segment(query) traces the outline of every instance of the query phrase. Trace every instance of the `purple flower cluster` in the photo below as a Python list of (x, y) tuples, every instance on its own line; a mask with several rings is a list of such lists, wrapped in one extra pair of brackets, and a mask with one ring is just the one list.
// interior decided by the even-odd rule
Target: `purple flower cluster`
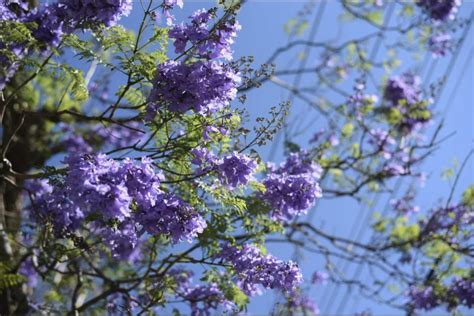
[(165, 18), (168, 26), (172, 25), (174, 20), (174, 16), (171, 14), (171, 10), (176, 6), (182, 8), (184, 4), (183, 0), (163, 0), (161, 7), (162, 7), (162, 11), (163, 15)]
[(257, 165), (252, 159), (245, 155), (239, 154), (235, 152), (231, 154), (226, 156), (219, 162), (217, 166), (220, 177), (223, 184), (230, 188), (234, 188), (240, 185), (246, 185), (250, 179)]
[(72, 33), (76, 26), (67, 22), (64, 17), (64, 13), (57, 3), (52, 5), (46, 5), (35, 11), (33, 11), (24, 19), (28, 22), (34, 22), (38, 25), (32, 32), (34, 38), (48, 47), (55, 47), (59, 45), (64, 34)]
[(22, 275), (27, 278), (27, 283), (30, 288), (34, 288), (37, 286), (38, 280), (38, 274), (36, 270), (34, 264), (33, 259), (34, 258), (30, 257), (29, 258), (24, 261), (23, 261), (18, 270), (18, 273)]
[(395, 76), (389, 79), (385, 88), (384, 97), (390, 107), (397, 109), (402, 116), (397, 124), (402, 132), (406, 132), (410, 133), (427, 122), (431, 119), (431, 113), (426, 106), (430, 103), (428, 101), (422, 99), (422, 93), (420, 85), (421, 81), (419, 77), (408, 72), (400, 76)]
[(56, 234), (60, 236), (73, 232), (88, 222), (91, 228), (103, 236), (106, 243), (115, 255), (123, 258), (129, 256), (136, 245), (139, 237), (143, 233), (168, 235), (173, 243), (185, 240), (190, 241), (206, 228), (206, 222), (198, 213), (182, 200), (170, 193), (166, 193), (160, 190), (161, 174), (156, 173), (151, 160), (143, 159), (138, 165), (128, 158), (120, 163), (111, 159), (104, 155), (70, 155), (65, 160), (69, 171), (61, 183), (54, 186), (52, 192), (41, 195), (34, 201), (34, 216), (41, 222), (48, 221), (52, 223)]
[(393, 153), (396, 149), (393, 148), (396, 146), (396, 141), (390, 135), (387, 131), (380, 129), (371, 129), (370, 134), (371, 138), (368, 140), (369, 144), (373, 145), (377, 151), (380, 151), (383, 157), (388, 160), (392, 158)]
[(168, 61), (158, 66), (155, 77), (153, 81), (153, 88), (148, 100), (149, 102), (147, 109), (149, 120), (153, 119), (158, 109), (166, 105), (170, 111), (183, 113), (191, 109), (197, 112), (204, 114), (212, 113), (226, 106), (232, 100), (236, 97), (237, 87), (240, 82), (240, 78), (237, 72), (230, 67), (221, 63), (212, 61), (187, 64), (175, 61)]
[(9, 1), (4, 0), (0, 1), (0, 21), (13, 21), (18, 20), (18, 18), (24, 14), (28, 9), (28, 2), (23, 0), (11, 0)]
[(390, 203), (393, 208), (399, 213), (403, 215), (408, 216), (414, 213), (416, 213), (420, 211), (420, 210), (419, 206), (413, 205), (414, 198), (415, 200), (415, 195), (411, 193), (406, 194), (406, 195), (399, 199), (394, 199), (390, 200)]
[(354, 87), (354, 91), (352, 95), (350, 95), (347, 102), (349, 106), (356, 110), (362, 107), (362, 106), (374, 104), (374, 103), (378, 102), (378, 96), (374, 95), (364, 94), (364, 90), (366, 87), (364, 83), (360, 82), (358, 82)]
[(252, 177), (255, 169), (257, 166), (256, 162), (246, 155), (235, 152), (228, 155), (220, 159), (206, 148), (200, 147), (193, 149), (191, 152), (194, 156), (191, 162), (199, 167), (196, 173), (204, 173), (213, 170), (217, 171), (220, 182), (228, 188), (232, 189), (237, 187), (240, 185), (246, 185)]
[(430, 37), (428, 42), (429, 48), (429, 49), (432, 53), (433, 57), (437, 58), (445, 56), (448, 53), (452, 47), (453, 43), (452, 42), (452, 37), (450, 34), (446, 33), (442, 33), (440, 34), (435, 34)]
[(194, 156), (192, 160), (191, 159), (191, 163), (199, 167), (197, 171), (197, 173), (204, 173), (214, 169), (216, 166), (217, 158), (215, 154), (211, 151), (204, 147), (198, 147), (191, 150), (192, 155)]
[(175, 243), (185, 241), (191, 242), (194, 238), (206, 228), (206, 223), (202, 217), (187, 204), (175, 196), (168, 194), (164, 194), (159, 197), (154, 206), (140, 212), (137, 219), (141, 224), (146, 232), (153, 235), (163, 234), (170, 235), (172, 242)]
[[(20, 43), (7, 43), (0, 41), (0, 49), (7, 50), (15, 55), (16, 61), (0, 53), (0, 91), (4, 89), (6, 85), (15, 74), (19, 66), (18, 60), (22, 59), (27, 54), (27, 50), (24, 44)], [(1, 22), (8, 21), (12, 21), (19, 22), (23, 20), (23, 17), (26, 13), (28, 9), (28, 3), (19, 0), (17, 1), (0, 1), (0, 27), (5, 27)]]
[(472, 230), (469, 230), (469, 226), (474, 224), (474, 209), (463, 204), (459, 204), (443, 208), (435, 209), (429, 217), (424, 224), (424, 232), (428, 234), (438, 234), (442, 232), (450, 230), (454, 227), (456, 227), (456, 232), (458, 229), (460, 230), (465, 227), (472, 236)]
[(410, 105), (421, 101), (421, 87), (420, 89), (421, 79), (417, 76), (410, 73), (405, 73), (400, 76), (395, 76), (389, 79), (385, 88), (384, 97), (387, 101), (391, 102), (393, 106), (399, 105), (400, 101), (404, 100)]
[[(34, 38), (42, 44), (44, 49), (59, 46), (64, 34), (69, 34), (73, 32), (77, 29), (83, 29), (93, 27), (100, 24), (108, 26), (114, 25), (121, 17), (129, 14), (132, 7), (132, 0), (106, 0), (102, 1), (90, 0), (60, 0), (58, 3), (42, 5), (38, 9), (28, 10), (28, 2), (20, 0), (5, 1), (0, 1), (0, 21), (35, 22), (28, 25), (37, 25), (31, 31)], [(18, 63), (12, 63), (4, 56), (0, 55), (0, 91), (4, 88), (6, 84), (14, 75), (18, 67)], [(23, 43), (4, 43), (0, 42), (0, 48), (8, 47), (12, 51), (20, 58), (27, 54)]]
[(308, 297), (300, 293), (296, 293), (298, 294), (293, 295), (288, 299), (288, 303), (287, 308), (288, 306), (289, 311), (288, 311), (290, 315), (319, 315), (320, 311), (318, 307), (315, 302)]
[(458, 9), (461, 5), (461, 0), (418, 0), (417, 5), (424, 9), (430, 17), (432, 19), (436, 21), (445, 21), (449, 19), (453, 20), (458, 12)]
[(197, 11), (192, 14), (190, 24), (185, 24), (175, 25), (169, 32), (169, 37), (174, 39), (175, 52), (179, 54), (184, 53), (188, 42), (193, 49), (193, 52), (200, 57), (208, 58), (212, 59), (217, 58), (223, 58), (228, 60), (232, 60), (232, 52), (230, 46), (234, 43), (234, 39), (241, 28), (240, 24), (234, 19), (224, 21), (218, 24), (211, 30), (208, 25), (210, 21), (215, 15), (214, 10), (206, 10), (202, 9)]
[(93, 25), (102, 24), (106, 26), (114, 26), (122, 16), (127, 16), (132, 10), (133, 0), (107, 0), (103, 1), (89, 0), (60, 0), (58, 3), (58, 16), (64, 20), (69, 22), (73, 25), (77, 25), (83, 28)]
[(431, 286), (423, 287), (419, 287), (414, 285), (409, 288), (408, 293), (410, 300), (411, 305), (416, 309), (420, 309), (429, 310), (439, 306), (440, 302), (439, 298), (435, 294)]
[(304, 153), (293, 153), (277, 168), (270, 166), (270, 173), (263, 181), (266, 191), (259, 196), (272, 208), (271, 214), (272, 218), (276, 220), (286, 221), (306, 212), (314, 203), (316, 199), (322, 197), (322, 192), (316, 180), (320, 178), (321, 170), (320, 166), (308, 159)]
[(292, 292), (302, 281), (302, 275), (297, 264), (291, 261), (287, 262), (281, 261), (271, 255), (263, 255), (258, 247), (252, 245), (246, 244), (240, 248), (233, 246), (225, 245), (218, 256), (227, 262), (231, 264), (237, 276), (238, 284), (247, 295), (254, 295), (259, 292), (259, 284), (265, 288), (278, 289), (287, 292)]
[(315, 271), (312, 276), (311, 281), (314, 284), (319, 284), (323, 285), (326, 284), (329, 277), (327, 273), (322, 271)]
[(474, 279), (470, 278), (471, 279), (465, 278), (456, 278), (449, 290), (450, 295), (458, 298), (460, 304), (468, 307), (469, 308), (474, 308)]
[(168, 272), (168, 275), (172, 277), (176, 283), (176, 287), (175, 291), (176, 295), (188, 302), (189, 302), (191, 309), (191, 316), (211, 316), (211, 310), (216, 310), (221, 309), (224, 311), (231, 311), (235, 306), (232, 302), (226, 299), (224, 294), (216, 283), (212, 283), (193, 285), (192, 280), (193, 273), (191, 271), (179, 269), (173, 269)]

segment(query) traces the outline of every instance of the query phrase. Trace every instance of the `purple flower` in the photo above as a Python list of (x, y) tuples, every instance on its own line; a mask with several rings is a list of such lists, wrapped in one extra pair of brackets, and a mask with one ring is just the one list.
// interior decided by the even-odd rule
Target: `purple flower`
[(389, 79), (385, 88), (384, 97), (389, 110), (390, 115), (393, 108), (394, 111), (394, 123), (402, 133), (406, 134), (413, 133), (416, 129), (429, 121), (432, 115), (426, 106), (429, 104), (428, 100), (423, 100), (420, 85), (420, 78), (408, 72), (399, 76), (395, 76)]
[(371, 138), (368, 140), (369, 144), (373, 145), (377, 151), (381, 151), (382, 156), (387, 160), (392, 158), (393, 153), (396, 149), (396, 143), (395, 139), (391, 137), (387, 131), (380, 129), (371, 129), (370, 134)]
[(194, 53), (201, 57), (212, 59), (217, 58), (223, 58), (227, 60), (232, 60), (232, 53), (230, 46), (234, 43), (234, 39), (241, 28), (240, 24), (233, 18), (225, 21), (216, 25), (212, 32), (208, 24), (215, 15), (214, 11), (210, 10), (209, 11), (202, 9), (193, 13), (190, 24), (185, 24), (177, 25), (170, 29), (169, 33), (169, 37), (175, 39), (174, 45), (176, 53), (180, 54), (185, 52), (187, 44), (190, 43)]
[(446, 33), (442, 33), (440, 34), (435, 34), (430, 37), (428, 42), (429, 48), (433, 55), (436, 58), (445, 56), (450, 50), (452, 47), (452, 38), (450, 34)]
[(315, 271), (312, 276), (311, 281), (314, 284), (322, 284), (322, 285), (326, 284), (329, 277), (327, 273), (323, 271)]
[(193, 209), (186, 203), (181, 200), (177, 197), (171, 194), (161, 194), (153, 207), (139, 211), (138, 216), (138, 220), (147, 232), (154, 235), (159, 234), (168, 235), (173, 243), (184, 241), (191, 242), (199, 234), (203, 232), (207, 225), (204, 219)]
[(408, 216), (414, 213), (416, 213), (420, 210), (418, 206), (413, 206), (413, 201), (415, 197), (414, 194), (412, 194), (408, 193), (408, 194), (404, 196), (400, 199), (394, 199), (390, 200), (390, 203), (393, 208), (399, 213)]
[(173, 243), (185, 240), (190, 241), (203, 231), (206, 226), (204, 219), (189, 205), (173, 194), (165, 193), (160, 190), (161, 173), (155, 172), (152, 161), (145, 158), (139, 163), (134, 163), (131, 159), (126, 159), (120, 163), (111, 159), (104, 155), (83, 155), (73, 154), (64, 159), (68, 166), (68, 173), (60, 182), (55, 184), (52, 189), (43, 189), (37, 184), (29, 184), (37, 186), (33, 208), (34, 218), (40, 222), (51, 222), (57, 235), (61, 236), (73, 232), (88, 223), (100, 235), (115, 257), (128, 260), (137, 254), (134, 250), (138, 241), (138, 236), (144, 232), (169, 236)]
[(420, 309), (429, 310), (433, 309), (439, 305), (440, 303), (431, 286), (424, 287), (420, 287), (413, 285), (408, 289), (408, 295), (410, 299), (410, 304), (416, 309)]
[(112, 252), (113, 256), (122, 260), (133, 261), (139, 254), (139, 247), (136, 247), (138, 241), (137, 230), (133, 222), (125, 222), (119, 224), (117, 228), (111, 228), (107, 227), (102, 232), (102, 236), (104, 237), (106, 245), (109, 247)]
[(252, 245), (246, 244), (240, 248), (233, 246), (224, 246), (221, 252), (218, 256), (227, 262), (231, 263), (234, 270), (239, 281), (238, 284), (247, 295), (253, 295), (258, 293), (260, 285), (268, 289), (279, 289), (286, 292), (290, 292), (294, 290), (298, 284), (302, 283), (302, 275), (296, 263), (291, 261), (285, 262), (277, 259), (271, 255), (263, 255), (258, 247)]
[(38, 274), (36, 270), (33, 262), (33, 258), (29, 257), (29, 258), (22, 262), (19, 268), (18, 273), (24, 276), (28, 280), (27, 283), (29, 287), (34, 288), (35, 288), (38, 282)]
[(461, 0), (418, 0), (417, 5), (423, 8), (427, 12), (431, 19), (438, 21), (444, 21), (450, 19), (454, 19), (461, 4)]
[(197, 112), (204, 114), (212, 113), (226, 106), (232, 100), (236, 97), (237, 87), (240, 82), (240, 78), (236, 72), (228, 66), (217, 62), (197, 62), (189, 65), (174, 61), (169, 61), (159, 65), (153, 83), (153, 88), (148, 100), (149, 102), (147, 109), (148, 115), (148, 120), (152, 120), (157, 111), (165, 104), (171, 112), (179, 112), (183, 113), (191, 109)]
[(191, 150), (191, 152), (194, 157), (191, 161), (192, 164), (199, 166), (198, 173), (202, 173), (208, 171), (216, 167), (217, 161), (217, 157), (210, 151), (206, 148), (202, 147), (198, 147)]
[(449, 290), (449, 294), (458, 298), (460, 305), (466, 306), (470, 308), (474, 307), (474, 279), (470, 278), (471, 279), (465, 278), (456, 278), (451, 286)]
[(246, 185), (251, 177), (257, 165), (252, 159), (247, 156), (237, 153), (233, 153), (223, 158), (221, 162), (217, 166), (221, 182), (230, 188), (234, 188), (240, 185)]
[(175, 294), (189, 303), (191, 308), (191, 315), (196, 316), (204, 315), (208, 316), (212, 315), (211, 311), (221, 309), (224, 311), (230, 311), (235, 308), (235, 304), (228, 300), (226, 298), (224, 294), (216, 283), (211, 282), (206, 284), (199, 284), (193, 285), (192, 280), (193, 272), (188, 270), (184, 270), (179, 268), (177, 269), (173, 269), (168, 272), (168, 276), (174, 279), (176, 285)]
[(391, 102), (393, 106), (399, 105), (400, 101), (405, 100), (409, 104), (413, 104), (419, 102), (421, 99), (421, 91), (420, 87), (421, 81), (419, 77), (414, 75), (410, 73), (405, 73), (400, 76), (395, 76), (389, 79), (385, 88), (384, 97), (387, 101)]
[(409, 172), (407, 168), (399, 164), (391, 162), (383, 167), (383, 171), (389, 176), (399, 176), (408, 174), (408, 172)]
[(288, 314), (293, 315), (319, 315), (320, 311), (318, 307), (315, 302), (308, 297), (299, 293), (291, 295), (288, 299), (287, 306), (288, 310)]
[(107, 26), (112, 26), (116, 24), (121, 17), (126, 16), (131, 12), (133, 1), (131, 0), (106, 0), (102, 1), (90, 0), (61, 0), (57, 3), (60, 10), (58, 14), (63, 20), (67, 21), (72, 25), (78, 25), (84, 28), (96, 24), (101, 23)]
[(270, 174), (262, 181), (267, 191), (259, 195), (272, 209), (271, 214), (272, 218), (276, 220), (287, 221), (296, 216), (306, 213), (309, 208), (313, 205), (316, 199), (321, 197), (322, 193), (317, 180), (320, 176), (321, 170), (320, 166), (316, 164), (307, 158), (304, 153), (292, 153), (287, 159), (279, 168), (271, 170)]
[(163, 0), (163, 2), (161, 6), (162, 8), (162, 12), (166, 19), (167, 25), (169, 26), (173, 25), (174, 17), (171, 13), (170, 11), (176, 6), (182, 8), (184, 4), (183, 0)]
[(46, 46), (50, 46), (54, 47), (58, 46), (64, 34), (73, 32), (74, 28), (68, 25), (64, 19), (62, 9), (56, 4), (51, 5), (46, 5), (40, 8), (26, 17), (27, 22), (34, 22), (39, 26), (33, 30), (32, 34), (38, 41), (43, 42)]

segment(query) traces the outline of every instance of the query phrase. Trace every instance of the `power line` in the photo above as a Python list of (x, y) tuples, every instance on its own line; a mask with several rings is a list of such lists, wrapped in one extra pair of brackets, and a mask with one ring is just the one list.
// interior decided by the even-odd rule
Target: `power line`
[[(339, 285), (334, 285), (331, 296), (329, 290), (325, 292), (325, 294), (322, 299), (322, 302), (325, 302), (322, 309), (323, 311), (327, 310), (337, 296), (339, 291)], [(379, 36), (374, 44), (371, 54), (369, 56), (369, 60), (374, 60), (378, 54), (383, 38), (382, 36)], [(391, 2), (387, 10), (387, 14), (385, 17), (383, 25), (385, 26), (389, 25), (391, 19), (394, 12), (395, 7), (395, 3)], [(357, 226), (355, 222), (351, 227), (349, 236), (353, 235), (355, 230)], [(348, 262), (344, 261), (342, 270), (344, 274), (348, 267)], [(364, 205), (359, 212), (363, 214), (366, 212), (367, 205)], [(372, 197), (376, 197), (375, 192)], [(358, 218), (362, 218), (362, 216)]]
[[(326, 5), (326, 1), (321, 1), (319, 5), (318, 10), (315, 15), (310, 32), (308, 36), (308, 41), (312, 42), (316, 36), (323, 16)], [(280, 142), (282, 133), (280, 131), (276, 136), (275, 141), (274, 141), (270, 150), (269, 159), (273, 160)], [(298, 69), (300, 70), (305, 68), (308, 58), (309, 53), (312, 48), (309, 44), (305, 48), (303, 57), (299, 65)], [(292, 87), (298, 88), (301, 81), (302, 74), (299, 70), (294, 79)], [(287, 130), (286, 119), (285, 117), (284, 127), (284, 131), (285, 141), (287, 140)], [(290, 93), (288, 100), (288, 102), (292, 102), (294, 98), (294, 93)]]
[[(444, 76), (444, 80), (441, 86), (438, 97), (433, 105), (433, 109), (435, 108), (441, 98), (442, 93), (455, 65), (462, 48), (465, 39), (469, 33), (473, 18), (474, 11), (473, 11), (461, 37), (461, 39), (456, 50), (451, 59)], [(348, 302), (348, 297), (350, 292), (348, 288), (346, 291), (337, 309), (336, 314), (341, 314), (343, 313)], [(359, 264), (354, 272), (353, 277), (361, 274), (365, 265), (363, 264)], [(386, 203), (382, 216), (385, 216), (389, 209), (391, 197), (389, 197)], [(395, 186), (397, 187), (394, 192), (398, 191), (401, 186), (402, 182), (402, 178), (398, 178)], [(429, 78), (433, 75), (433, 66), (428, 74), (428, 78)], [(374, 235), (370, 238), (373, 239)], [(456, 86), (454, 90), (457, 90)], [(429, 79), (428, 80), (425, 82), (429, 82)], [(468, 58), (469, 61), (469, 55)]]

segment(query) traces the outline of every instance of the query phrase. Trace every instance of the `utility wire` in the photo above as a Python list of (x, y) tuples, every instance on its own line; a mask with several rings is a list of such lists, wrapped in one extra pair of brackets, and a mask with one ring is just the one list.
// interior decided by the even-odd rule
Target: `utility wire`
[[(469, 33), (473, 18), (474, 11), (473, 11), (461, 37), (461, 39), (455, 52), (451, 58), (445, 74), (444, 76), (444, 80), (440, 88), (438, 96), (435, 101), (432, 108), (434, 109), (439, 103), (446, 84), (450, 76), (462, 49), (463, 44), (465, 39)], [(346, 307), (349, 300), (350, 289), (348, 287), (336, 311), (336, 314), (342, 314)], [(364, 264), (359, 264), (356, 269), (353, 275), (353, 278), (359, 275), (363, 272)], [(382, 215), (384, 217), (390, 208), (390, 203), (391, 197), (389, 197), (386, 203)], [(394, 192), (398, 191), (401, 186), (402, 182), (402, 178), (398, 178), (396, 185), (395, 183), (396, 188)], [(433, 69), (436, 67), (431, 67), (428, 73), (428, 78), (432, 78), (431, 77), (434, 72)], [(374, 233), (371, 238), (373, 240)], [(429, 79), (425, 82), (431, 81)], [(456, 90), (456, 87), (453, 89)], [(446, 107), (449, 108), (449, 105)]]

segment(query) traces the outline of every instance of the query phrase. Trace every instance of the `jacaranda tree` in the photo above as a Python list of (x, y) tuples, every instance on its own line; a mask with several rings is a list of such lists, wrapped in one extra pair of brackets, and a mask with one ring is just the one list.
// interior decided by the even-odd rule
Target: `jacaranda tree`
[[(389, 212), (376, 213), (371, 223), (374, 236), (367, 242), (329, 234), (311, 221), (318, 200), (350, 197), (365, 204), (368, 195), (394, 191), (400, 181), (423, 178), (421, 164), (440, 143), (441, 123), (432, 136), (424, 133), (435, 115), (433, 109), (444, 82), (428, 85), (413, 71), (401, 68), (397, 54), (430, 52), (427, 58), (446, 58), (457, 53), (472, 19), (457, 17), (461, 4), (456, 0), (403, 2), (373, 0), (340, 2), (344, 23), (367, 22), (375, 31), (337, 44), (300, 38), (316, 5), (309, 4), (285, 26), (290, 42), (276, 50), (265, 64), (254, 66), (252, 56), (234, 57), (232, 46), (241, 28), (237, 14), (246, 1), (227, 1), (196, 11), (185, 21), (178, 21), (173, 14), (183, 6), (183, 0), (134, 1), (128, 0), (61, 0), (44, 3), (20, 0), (0, 0), (0, 117), (2, 124), (0, 199), (0, 314), (163, 314), (168, 313), (201, 315), (243, 313), (253, 296), (274, 288), (282, 299), (270, 312), (278, 315), (319, 313), (316, 305), (307, 294), (309, 286), (329, 281), (355, 288), (377, 302), (392, 305), (410, 314), (439, 307), (454, 312), (474, 305), (473, 257), (474, 187), (467, 188), (461, 196), (447, 196), (441, 204), (421, 210), (414, 205), (415, 189), (392, 200)], [(313, 131), (311, 139), (298, 138), (300, 126), (290, 101), (273, 106), (266, 116), (250, 120), (246, 114), (246, 94), (257, 93), (264, 84), (275, 84), (290, 92), (290, 99), (305, 102), (325, 121), (326, 129)], [(265, 245), (282, 242), (326, 259), (326, 270), (303, 276), (296, 257), (286, 261), (267, 252)], [(319, 49), (317, 65), (307, 66), (303, 55), (298, 69), (285, 69), (276, 61), (296, 48), (305, 51)], [(371, 270), (370, 278), (362, 282), (341, 272), (334, 260), (361, 262)], [(285, 159), (278, 163), (262, 160), (262, 146), (283, 143)], [(131, 9), (142, 12), (137, 30), (128, 30), (118, 23)], [(298, 84), (302, 77), (311, 75), (314, 89), (304, 89)], [(388, 283), (396, 283), (401, 290), (395, 294), (385, 291)], [(376, 58), (379, 50), (386, 50), (385, 59)], [(388, 20), (392, 13), (399, 17), (396, 24)], [(293, 75), (294, 85), (282, 79)]]

